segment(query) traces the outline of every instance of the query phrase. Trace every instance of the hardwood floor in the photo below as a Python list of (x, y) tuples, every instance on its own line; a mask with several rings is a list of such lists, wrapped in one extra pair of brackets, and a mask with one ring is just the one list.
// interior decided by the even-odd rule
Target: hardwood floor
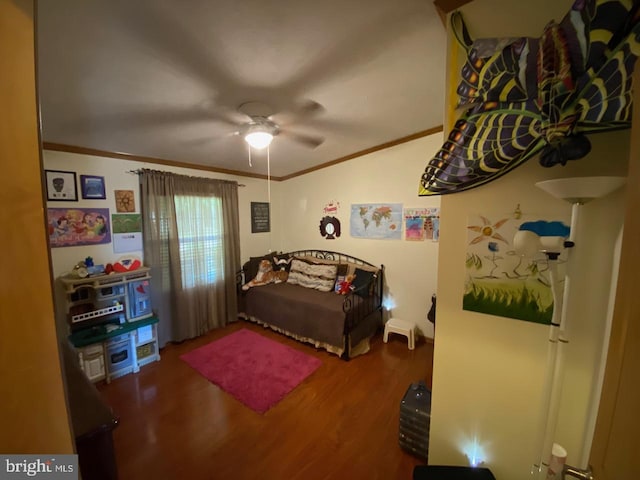
[[(411, 352), (403, 336), (391, 335), (386, 345), (379, 334), (373, 339), (371, 352), (348, 362), (248, 322), (240, 321), (200, 338), (177, 345), (170, 345), (161, 351), (162, 361), (143, 367), (140, 372), (97, 386), (120, 420), (120, 425), (113, 431), (120, 479), (259, 479), (263, 480), (380, 479), (411, 479), (414, 466), (425, 462), (404, 452), (398, 445), (399, 406), (403, 396), (411, 382), (422, 380), (431, 385), (433, 345), (421, 340)], [(180, 355), (241, 328), (248, 329), (322, 359), (322, 366), (280, 402), (263, 415), (257, 414), (211, 383), (179, 359)]]

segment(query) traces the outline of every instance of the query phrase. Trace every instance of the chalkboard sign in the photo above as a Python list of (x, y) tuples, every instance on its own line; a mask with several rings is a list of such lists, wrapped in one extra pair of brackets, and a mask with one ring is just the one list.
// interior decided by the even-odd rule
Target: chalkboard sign
[(270, 204), (267, 202), (251, 202), (251, 232), (253, 233), (270, 232)]

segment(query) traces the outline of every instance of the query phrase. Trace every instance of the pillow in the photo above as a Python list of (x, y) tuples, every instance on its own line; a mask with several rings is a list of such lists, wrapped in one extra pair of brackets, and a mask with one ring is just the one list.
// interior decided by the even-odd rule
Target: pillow
[(341, 262), (334, 260), (322, 258), (319, 258), (312, 255), (299, 255), (294, 257), (305, 262), (313, 264), (333, 265), (337, 265)]
[(338, 292), (340, 290), (341, 284), (345, 279), (348, 272), (348, 265), (346, 264), (338, 264), (337, 266), (336, 279), (335, 284), (334, 291)]
[(369, 272), (376, 273), (378, 272), (379, 268), (361, 264), (351, 263), (347, 263), (348, 270), (347, 273), (351, 275), (355, 274), (355, 270), (358, 269)]
[(363, 270), (359, 268), (355, 268), (354, 275), (355, 273), (355, 277), (352, 284), (355, 289), (354, 293), (364, 298), (370, 295), (370, 287), (375, 276), (375, 273), (367, 270)]
[(273, 256), (272, 261), (275, 271), (281, 270), (285, 270), (286, 272), (290, 272), (291, 266), (291, 262), (294, 257), (284, 254), (286, 255), (279, 255)]
[(314, 264), (298, 259), (293, 259), (291, 263), (291, 267), (287, 283), (299, 285), (308, 288), (316, 289), (325, 292), (329, 292), (335, 288), (335, 282), (337, 269), (337, 265)]
[(337, 267), (337, 275), (344, 275), (346, 276), (348, 272), (348, 264), (338, 264)]

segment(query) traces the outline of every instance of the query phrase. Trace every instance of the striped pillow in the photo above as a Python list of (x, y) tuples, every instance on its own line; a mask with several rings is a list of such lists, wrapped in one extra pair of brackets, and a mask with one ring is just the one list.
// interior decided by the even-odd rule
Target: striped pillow
[(311, 264), (298, 259), (293, 259), (292, 261), (287, 283), (299, 285), (308, 288), (316, 289), (325, 292), (330, 292), (334, 288), (337, 271), (337, 265), (315, 264)]

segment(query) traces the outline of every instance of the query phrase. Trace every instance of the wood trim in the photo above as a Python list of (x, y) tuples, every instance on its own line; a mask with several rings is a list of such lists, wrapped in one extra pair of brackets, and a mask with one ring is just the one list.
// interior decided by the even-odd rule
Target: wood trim
[(447, 19), (447, 15), (451, 12), (466, 4), (471, 2), (473, 0), (434, 0), (434, 5), (439, 16), (446, 29)]
[(437, 14), (439, 16), (444, 28), (445, 28), (446, 31), (447, 19), (447, 14), (434, 2)]
[[(253, 178), (268, 179), (266, 175), (245, 172), (177, 161), (143, 156), (121, 152), (114, 152), (78, 146), (49, 142), (43, 142), (43, 149), (48, 150), (96, 156), (142, 162), (168, 166), (178, 167)], [(443, 125), (425, 130), (363, 150), (348, 155), (283, 177), (270, 177), (271, 181), (283, 181), (344, 162), (362, 156), (443, 131)]]
[[(636, 188), (640, 183), (640, 109), (634, 109), (631, 136), (630, 157), (626, 193), (624, 227), (618, 281), (604, 381), (590, 458), (590, 462), (593, 467), (595, 478), (613, 480), (607, 467), (615, 418), (622, 413), (616, 411), (623, 400), (620, 396), (623, 380), (624, 367), (630, 367), (625, 361), (630, 351), (638, 348), (637, 327), (631, 324), (640, 318), (640, 304), (637, 293), (637, 273), (640, 269), (640, 255), (637, 249), (637, 242), (640, 235), (640, 219), (637, 214), (640, 203), (640, 189)], [(634, 85), (640, 85), (640, 70), (636, 69), (633, 81)], [(640, 104), (640, 89), (636, 89), (633, 100), (635, 105)]]
[[(48, 142), (43, 142), (43, 149), (48, 150), (96, 156), (142, 162), (155, 164), (169, 166), (221, 173), (240, 176), (264, 179), (268, 178), (266, 175), (243, 172), (229, 169), (217, 168), (215, 167), (159, 158), (143, 156), (121, 152), (114, 152), (78, 146)], [(277, 180), (273, 176), (270, 180)]]
[(349, 155), (297, 172), (280, 178), (282, 180), (286, 180), (313, 172), (325, 168), (362, 156), (382, 150), (398, 145), (443, 131), (443, 126), (441, 125), (436, 127), (418, 132), (410, 135), (359, 151)]
[(455, 10), (468, 3), (472, 3), (470, 2), (474, 0), (434, 0), (434, 4), (436, 8), (442, 11), (447, 14)]

